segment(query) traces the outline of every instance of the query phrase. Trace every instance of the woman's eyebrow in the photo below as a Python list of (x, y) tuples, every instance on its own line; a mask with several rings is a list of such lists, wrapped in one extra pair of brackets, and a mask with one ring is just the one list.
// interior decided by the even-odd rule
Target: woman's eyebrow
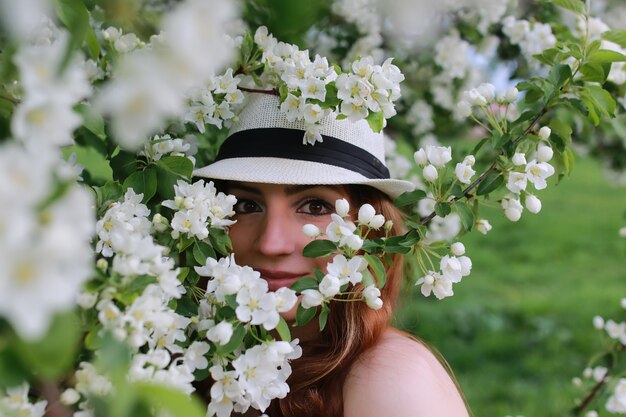
[(290, 196), (302, 192), (315, 189), (327, 189), (329, 188), (337, 192), (341, 193), (342, 188), (341, 186), (323, 185), (288, 185), (285, 189), (285, 195)]
[(234, 189), (235, 189), (248, 192), (254, 194), (258, 195), (262, 195), (262, 193), (259, 189), (252, 186), (247, 185), (235, 182), (232, 183), (228, 185), (228, 192), (230, 192)]

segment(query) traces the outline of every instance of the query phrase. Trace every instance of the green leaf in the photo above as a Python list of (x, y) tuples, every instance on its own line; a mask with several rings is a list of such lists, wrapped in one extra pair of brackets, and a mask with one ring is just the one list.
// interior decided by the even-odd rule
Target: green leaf
[(616, 103), (610, 93), (602, 88), (595, 85), (586, 85), (581, 93), (581, 98), (584, 104), (587, 108), (589, 112), (589, 116), (596, 127), (600, 122), (600, 115), (603, 115), (613, 117), (616, 107)]
[(196, 241), (193, 247), (193, 256), (195, 260), (199, 265), (204, 266), (206, 263), (207, 258), (216, 258), (216, 254), (212, 246), (202, 241)]
[(580, 67), (580, 71), (583, 75), (582, 79), (586, 82), (597, 82), (601, 84), (605, 83), (608, 76), (608, 71), (605, 71), (605, 66), (600, 63), (596, 62), (587, 62)]
[(442, 217), (442, 218), (447, 216), (451, 211), (451, 207), (449, 203), (443, 202), (437, 202), (435, 206), (435, 211), (438, 216)]
[(384, 124), (385, 119), (384, 118), (382, 111), (378, 112), (372, 112), (370, 111), (366, 119), (370, 127), (374, 132), (378, 132), (382, 131)]
[(603, 39), (608, 41), (613, 42), (619, 45), (623, 48), (626, 48), (626, 30), (620, 29), (618, 30), (612, 30), (605, 32), (601, 35)]
[(454, 202), (455, 209), (459, 215), (464, 229), (467, 231), (471, 231), (475, 221), (473, 210), (466, 204), (461, 202)]
[(489, 193), (493, 191), (502, 185), (504, 181), (504, 179), (501, 174), (502, 173), (491, 171), (483, 180), (477, 187), (477, 195), (484, 195)]
[(34, 372), (44, 378), (53, 380), (67, 373), (73, 364), (78, 351), (81, 334), (81, 326), (80, 321), (74, 313), (70, 312), (55, 315), (47, 332), (43, 338), (34, 342), (19, 341), (17, 352), (25, 364)]
[(553, 0), (553, 3), (561, 7), (574, 12), (578, 14), (583, 14), (585, 10), (584, 7), (584, 3), (580, 0)]
[(121, 182), (137, 170), (137, 159), (135, 154), (128, 152), (120, 150), (115, 156), (111, 158), (110, 165), (113, 172), (113, 178)]
[(483, 139), (479, 141), (473, 149), (471, 153), (472, 155), (476, 155), (478, 152), (484, 145), (486, 143), (489, 141), (489, 138), (483, 138)]
[(196, 417), (206, 417), (206, 406), (195, 396), (188, 395), (178, 390), (161, 385), (140, 383), (137, 386), (137, 391), (146, 402), (160, 411), (165, 411), (169, 415), (175, 416)]
[(398, 253), (405, 254), (410, 252), (412, 248), (402, 245), (402, 241), (404, 240), (404, 236), (392, 236), (392, 237), (385, 239), (384, 246), (384, 253)]
[(17, 386), (23, 383), (26, 378), (30, 378), (31, 374), (28, 367), (22, 361), (16, 348), (11, 345), (4, 345), (0, 350), (0, 387), (8, 387)]
[(242, 324), (238, 324), (234, 326), (233, 333), (229, 342), (225, 345), (216, 345), (216, 353), (222, 356), (228, 354), (232, 352), (240, 346), (243, 342), (244, 338), (246, 334), (246, 330)]
[(588, 56), (588, 61), (595, 63), (605, 63), (622, 62), (626, 61), (626, 55), (612, 50), (601, 49)]
[(142, 171), (137, 171), (132, 174), (124, 181), (123, 186), (124, 190), (131, 188), (135, 191), (136, 194), (143, 194), (142, 202), (145, 203), (149, 201), (156, 193), (157, 187), (157, 174), (154, 167), (149, 167)]
[(193, 170), (193, 162), (189, 158), (182, 156), (166, 156), (157, 161), (157, 165), (167, 171), (176, 175), (183, 177), (187, 179), (191, 179), (192, 174)]
[(286, 341), (289, 342), (292, 340), (290, 331), (289, 326), (283, 317), (280, 317), (278, 325), (276, 326), (276, 330), (280, 337), (282, 341)]
[(403, 207), (414, 205), (422, 199), (426, 197), (426, 193), (422, 190), (417, 189), (412, 191), (406, 192), (402, 194), (394, 200), (394, 204), (398, 207), (402, 208)]
[(552, 132), (551, 139), (552, 140), (554, 139), (553, 136), (557, 136), (562, 141), (564, 146), (572, 142), (572, 126), (568, 123), (560, 119), (556, 118), (550, 121), (549, 126)]
[(165, 170), (157, 166), (157, 190), (160, 198), (164, 199), (174, 199), (175, 195), (174, 187), (180, 179), (180, 177)]
[(369, 265), (372, 269), (376, 278), (378, 288), (383, 288), (386, 282), (387, 278), (386, 274), (386, 270), (381, 260), (376, 256), (368, 254), (364, 254), (363, 256)]
[(67, 27), (71, 35), (71, 49), (79, 49), (82, 45), (89, 27), (89, 13), (82, 0), (55, 0), (55, 8), (60, 21)]
[(317, 280), (313, 278), (309, 277), (305, 277), (299, 279), (291, 284), (289, 288), (297, 293), (301, 293), (304, 289), (317, 289), (319, 284)]
[(225, 230), (216, 228), (209, 228), (209, 239), (214, 249), (219, 253), (223, 255), (228, 255), (232, 247), (232, 243), (229, 236)]
[(316, 314), (317, 308), (313, 307), (306, 310), (302, 305), (303, 304), (299, 304), (296, 313), (296, 326), (302, 326), (306, 324), (312, 320)]
[(327, 256), (333, 253), (337, 248), (337, 244), (329, 240), (318, 239), (311, 242), (305, 246), (303, 250), (303, 254), (305, 257), (312, 258)]
[(575, 155), (571, 148), (566, 148), (562, 156), (564, 168), (564, 172), (566, 175), (570, 175), (570, 174), (573, 169), (575, 162)]
[(361, 249), (362, 250), (369, 253), (376, 252), (380, 252), (383, 246), (384, 246), (384, 242), (382, 239), (378, 238), (373, 240), (368, 239), (364, 240), (363, 245)]
[(572, 74), (570, 66), (565, 64), (561, 64), (553, 67), (550, 71), (548, 76), (548, 80), (558, 89), (563, 86), (568, 79), (572, 77)]
[(330, 312), (330, 308), (328, 306), (324, 305), (321, 312), (319, 316), (319, 328), (321, 332), (326, 326), (328, 318)]
[(92, 106), (85, 104), (81, 104), (76, 105), (76, 110), (81, 114), (83, 121), (83, 126), (91, 132), (100, 139), (105, 140), (107, 137), (104, 126), (104, 120), (100, 114), (93, 110)]

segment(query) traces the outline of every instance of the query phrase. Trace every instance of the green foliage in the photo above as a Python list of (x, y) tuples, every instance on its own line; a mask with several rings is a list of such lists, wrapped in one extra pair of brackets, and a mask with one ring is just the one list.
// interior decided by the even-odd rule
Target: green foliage
[(337, 250), (337, 244), (329, 240), (318, 239), (320, 240), (315, 240), (306, 245), (303, 251), (304, 256), (311, 258), (315, 258), (320, 257), (327, 256), (331, 254)]
[(376, 280), (377, 287), (382, 289), (385, 285), (387, 278), (386, 271), (385, 267), (379, 257), (368, 254), (364, 254), (363, 256), (371, 268), (374, 273)]

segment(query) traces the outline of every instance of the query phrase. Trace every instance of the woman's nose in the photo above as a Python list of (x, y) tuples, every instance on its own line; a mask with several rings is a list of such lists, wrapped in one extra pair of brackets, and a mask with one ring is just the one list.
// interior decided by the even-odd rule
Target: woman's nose
[(293, 229), (295, 226), (291, 223), (287, 214), (278, 212), (272, 212), (269, 209), (259, 237), (258, 245), (260, 252), (267, 256), (272, 256), (287, 255), (293, 253), (297, 247), (296, 241), (298, 237), (298, 231)]

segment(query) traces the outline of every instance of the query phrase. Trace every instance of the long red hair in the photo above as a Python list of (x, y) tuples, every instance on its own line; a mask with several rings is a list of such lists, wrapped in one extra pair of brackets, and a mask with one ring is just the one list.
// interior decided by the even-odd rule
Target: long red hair
[[(370, 309), (364, 302), (334, 302), (331, 306), (331, 310), (326, 327), (315, 341), (302, 344), (304, 355), (292, 363), (292, 373), (288, 381), (290, 392), (286, 398), (274, 401), (267, 413), (273, 417), (307, 417), (312, 416), (343, 417), (343, 384), (352, 366), (362, 353), (376, 344), (390, 323), (401, 282), (403, 263), (398, 254), (387, 267), (387, 281), (381, 292), (381, 297), (384, 303), (382, 308), (377, 310)], [(402, 213), (385, 194), (373, 188), (365, 186), (346, 186), (352, 208), (358, 209), (363, 203), (369, 203), (388, 220), (393, 220), (393, 227), (391, 231), (393, 235), (402, 233), (403, 227)], [(363, 289), (360, 284), (354, 290)]]

